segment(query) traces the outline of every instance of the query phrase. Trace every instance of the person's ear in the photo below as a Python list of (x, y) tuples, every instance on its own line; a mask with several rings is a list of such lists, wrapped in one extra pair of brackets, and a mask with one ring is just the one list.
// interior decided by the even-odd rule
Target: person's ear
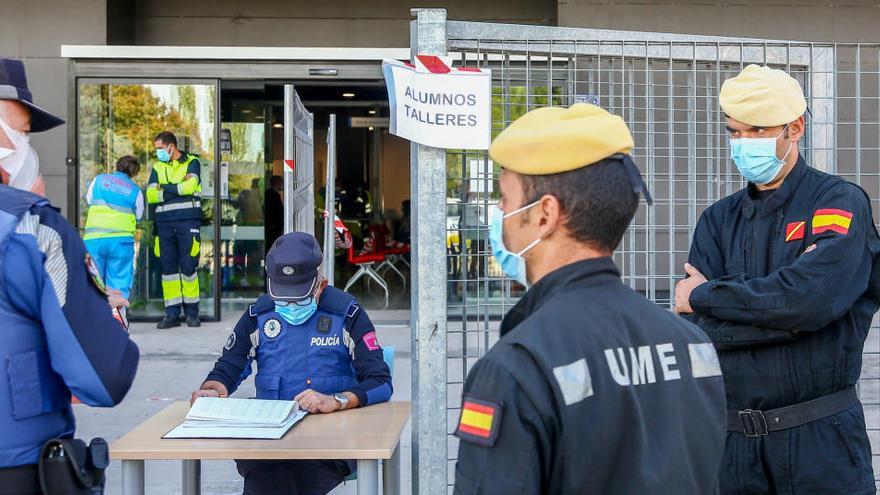
[(802, 116), (796, 120), (789, 124), (788, 132), (790, 141), (794, 142), (798, 142), (804, 136), (805, 132), (805, 118)]
[(538, 211), (539, 216), (538, 221), (540, 236), (544, 238), (557, 229), (562, 220), (563, 213), (561, 204), (555, 196), (545, 194), (539, 201), (538, 205), (534, 208)]

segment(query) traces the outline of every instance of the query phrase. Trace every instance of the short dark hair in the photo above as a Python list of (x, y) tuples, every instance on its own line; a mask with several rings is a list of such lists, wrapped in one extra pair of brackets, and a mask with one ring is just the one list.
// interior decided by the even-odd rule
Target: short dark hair
[(178, 146), (178, 142), (175, 135), (169, 131), (162, 131), (155, 136), (154, 141), (159, 141), (167, 145), (172, 143), (176, 147)]
[(547, 175), (520, 175), (525, 197), (530, 199), (525, 204), (532, 202), (545, 195), (554, 196), (560, 203), (564, 216), (564, 225), (576, 240), (600, 251), (613, 252), (618, 246), (638, 207), (639, 195), (634, 191), (624, 167), (629, 165), (624, 164), (622, 157), (609, 157), (595, 164), (570, 171)]
[(116, 163), (116, 170), (124, 173), (130, 177), (135, 177), (139, 173), (140, 169), (140, 165), (137, 159), (129, 154), (118, 159)]
[(274, 187), (277, 184), (283, 184), (283, 177), (278, 175), (273, 175), (270, 180), (270, 186)]

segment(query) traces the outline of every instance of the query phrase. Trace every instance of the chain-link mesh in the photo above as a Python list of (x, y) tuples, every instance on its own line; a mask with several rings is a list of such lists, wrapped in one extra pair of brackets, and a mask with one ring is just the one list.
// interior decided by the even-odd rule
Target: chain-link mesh
[[(596, 103), (627, 120), (636, 143), (633, 155), (655, 200), (653, 208), (641, 205), (615, 256), (626, 284), (662, 306), (670, 307), (675, 282), (681, 278), (695, 224), (704, 208), (746, 185), (729, 158), (729, 143), (717, 97), (722, 83), (751, 62), (784, 69), (801, 82), (809, 99), (808, 133), (803, 145), (808, 163), (862, 185), (870, 195), (876, 223), (880, 206), (880, 47), (876, 45), (841, 45), (798, 43), (760, 43), (688, 41), (581, 41), (573, 29), (520, 27), (506, 39), (486, 39), (502, 27), (484, 28), (478, 23), (449, 22), (449, 51), (456, 56), (456, 65), (492, 69), (493, 86), (493, 136), (530, 109), (548, 105), (568, 105), (581, 101)], [(488, 211), (498, 200), (497, 187), (492, 188), (500, 169), (482, 152), (451, 150), (447, 156), (447, 289), (448, 479), (452, 484), (458, 441), (451, 435), (458, 421), (462, 383), (474, 363), (497, 341), (500, 318), (524, 290), (503, 277), (488, 244)], [(860, 390), (873, 447), (875, 474), (880, 472), (880, 336), (875, 320), (866, 344)]]

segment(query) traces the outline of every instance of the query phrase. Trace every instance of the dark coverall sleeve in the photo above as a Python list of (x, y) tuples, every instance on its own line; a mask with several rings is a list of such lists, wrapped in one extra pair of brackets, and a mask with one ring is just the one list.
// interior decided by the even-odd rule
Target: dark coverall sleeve
[(867, 246), (868, 236), (876, 236), (870, 208), (865, 195), (858, 187), (848, 183), (841, 183), (831, 188), (817, 203), (821, 209), (839, 209), (853, 214), (846, 233), (826, 231), (811, 239), (817, 248), (800, 256), (793, 264), (781, 268), (765, 277), (748, 279), (743, 273), (711, 281), (696, 288), (691, 294), (690, 302), (695, 311), (724, 320), (792, 331), (815, 331), (842, 317), (867, 289), (873, 260)]
[(349, 331), (352, 341), (351, 351), (352, 363), (358, 383), (348, 391), (357, 396), (359, 401), (362, 406), (389, 401), (393, 391), (390, 371), (384, 360), (384, 353), (377, 340), (373, 324), (364, 310), (361, 308), (345, 323), (350, 326)]
[(86, 266), (87, 251), (76, 230), (51, 206), (37, 206), (26, 215), (7, 244), (5, 260), (19, 260), (15, 263), (4, 263), (4, 274), (10, 303), (22, 314), (42, 324), (52, 369), (60, 375), (65, 384), (78, 399), (90, 406), (110, 407), (121, 402), (133, 382), (139, 361), (139, 350), (121, 324), (114, 318), (106, 296), (98, 287), (104, 283), (93, 279)]
[[(506, 495), (511, 494), (540, 494), (547, 483), (549, 468), (547, 460), (552, 452), (551, 436), (545, 422), (540, 413), (542, 407), (549, 411), (555, 406), (548, 384), (545, 388), (546, 398), (538, 399), (545, 403), (536, 405), (534, 396), (526, 392), (506, 366), (489, 355), (478, 361), (468, 376), (463, 390), (463, 404), (470, 399), (486, 404), (495, 404), (497, 414), (501, 415), (500, 421), (493, 428), (494, 441), (491, 445), (476, 443), (461, 433), (461, 424), (455, 433), (460, 439), (458, 458), (455, 471), (455, 495), (490, 494)], [(536, 380), (544, 380), (535, 364), (525, 363), (522, 367), (523, 374), (534, 374)]]
[(247, 309), (234, 327), (233, 331), (228, 338), (222, 354), (215, 364), (213, 369), (204, 381), (218, 381), (224, 385), (230, 395), (240, 386), (241, 382), (249, 376), (251, 368), (251, 350), (253, 346), (251, 340), (251, 335), (256, 329), (256, 317), (251, 317)]
[[(733, 321), (726, 321), (701, 312), (695, 307), (695, 313), (683, 315), (684, 318), (699, 326), (719, 350), (733, 350), (796, 340), (798, 336), (787, 330), (774, 329)], [(712, 210), (707, 210), (701, 217), (696, 227), (689, 255), (689, 263), (696, 268), (710, 280), (724, 278), (724, 257), (718, 244), (715, 226), (710, 217)]]

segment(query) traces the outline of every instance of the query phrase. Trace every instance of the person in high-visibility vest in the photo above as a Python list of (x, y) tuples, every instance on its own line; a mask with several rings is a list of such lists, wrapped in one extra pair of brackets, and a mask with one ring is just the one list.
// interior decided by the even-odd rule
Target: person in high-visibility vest
[(108, 288), (119, 290), (124, 298), (128, 300), (133, 280), (134, 236), (137, 221), (141, 219), (144, 211), (144, 197), (138, 185), (132, 180), (140, 170), (140, 164), (134, 156), (124, 156), (117, 161), (115, 173), (98, 175), (89, 186), (86, 198), (89, 207), (85, 227), (84, 241), (88, 250)]
[(201, 204), (200, 163), (197, 157), (179, 150), (176, 135), (164, 130), (155, 137), (154, 144), (158, 161), (153, 164), (146, 193), (148, 203), (155, 205), (155, 218), (158, 243), (154, 245), (154, 252), (159, 257), (162, 270), (162, 287), (166, 313), (156, 328), (164, 329), (179, 326), (181, 310), (185, 311), (187, 326), (199, 327), (199, 285), (197, 271), (200, 253)]

